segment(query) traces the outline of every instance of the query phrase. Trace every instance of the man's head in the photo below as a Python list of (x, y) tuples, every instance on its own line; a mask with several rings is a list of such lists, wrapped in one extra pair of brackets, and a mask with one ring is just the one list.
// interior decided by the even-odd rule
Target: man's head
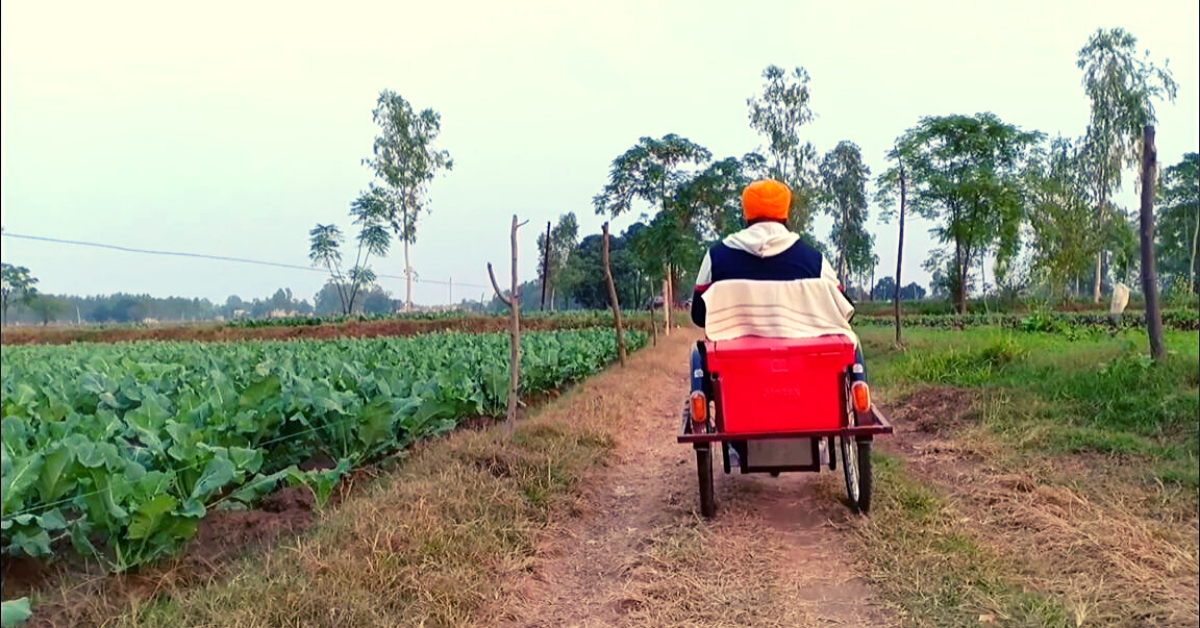
[(791, 197), (790, 189), (784, 184), (772, 179), (763, 179), (752, 183), (743, 190), (742, 197), (743, 213), (747, 224), (768, 221), (786, 224), (789, 216)]

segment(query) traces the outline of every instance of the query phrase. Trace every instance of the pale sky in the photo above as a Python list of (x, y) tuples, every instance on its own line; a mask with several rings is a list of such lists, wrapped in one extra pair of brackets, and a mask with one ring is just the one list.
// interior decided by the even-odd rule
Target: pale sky
[[(411, 259), (422, 279), (455, 282), (454, 300), (480, 297), (490, 260), (505, 283), (509, 267), (508, 228), (514, 212), (531, 223), (521, 230), (521, 276), (536, 277), (536, 232), (565, 211), (578, 214), (582, 235), (600, 231), (590, 200), (605, 185), (611, 161), (643, 137), (677, 133), (712, 150), (715, 158), (739, 156), (761, 144), (748, 126), (746, 100), (760, 91), (762, 69), (770, 64), (808, 69), (816, 121), (803, 132), (822, 154), (844, 139), (858, 143), (874, 175), (885, 169), (884, 151), (923, 115), (991, 113), (1022, 128), (1079, 137), (1088, 121), (1075, 55), (1096, 28), (1125, 27), (1158, 63), (1167, 58), (1180, 88), (1176, 103), (1159, 103), (1158, 158), (1166, 166), (1200, 147), (1199, 12), (1196, 0), (1086, 1), (757, 2), (752, 5), (693, 1), (523, 2), (128, 2), (4, 1), (2, 20), (2, 221), (6, 232), (307, 265), (308, 231), (317, 223), (335, 222), (351, 233), (348, 205), (373, 179), (365, 165), (376, 131), (370, 115), (380, 89), (394, 89), (418, 108), (432, 107), (442, 114), (441, 146), (451, 152), (456, 168), (430, 186), (431, 214), (422, 221)], [(224, 262), (158, 257), (3, 237), (2, 260), (29, 267), (45, 292), (83, 294), (122, 292), (214, 299), (265, 297), (285, 285), (309, 300), (324, 281), (318, 273)], [(903, 279), (928, 283), (920, 265), (932, 244), (927, 224), (914, 220), (907, 231)], [(881, 277), (895, 270), (895, 224), (875, 227)], [(449, 300), (448, 286), (417, 283), (413, 301), (435, 304)], [(380, 274), (402, 275), (403, 261), (399, 248), (374, 266)], [(1129, 173), (1119, 203), (1136, 204)], [(403, 281), (384, 278), (382, 285), (402, 299)], [(613, 221), (617, 233), (637, 219), (636, 214)], [(827, 237), (828, 220), (820, 220), (818, 236)]]

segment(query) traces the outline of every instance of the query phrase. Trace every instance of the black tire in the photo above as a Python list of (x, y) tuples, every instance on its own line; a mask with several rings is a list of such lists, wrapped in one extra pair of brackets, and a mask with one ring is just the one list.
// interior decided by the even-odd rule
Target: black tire
[(841, 442), (842, 464), (846, 484), (848, 501), (853, 511), (864, 515), (869, 512), (873, 488), (873, 474), (871, 460), (871, 441), (857, 441), (852, 438), (842, 438)]
[(867, 515), (870, 509), (873, 491), (873, 470), (871, 460), (871, 441), (857, 442), (858, 451), (860, 496), (856, 508), (857, 512), (863, 515)]
[(713, 461), (711, 446), (706, 446), (696, 449), (701, 513), (705, 518), (713, 518), (716, 513), (716, 502), (714, 486)]

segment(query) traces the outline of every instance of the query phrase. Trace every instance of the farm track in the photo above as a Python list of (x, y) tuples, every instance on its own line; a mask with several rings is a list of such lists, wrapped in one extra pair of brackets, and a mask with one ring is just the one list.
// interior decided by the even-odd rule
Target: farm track
[(785, 474), (778, 478), (717, 474), (719, 514), (712, 522), (702, 522), (697, 513), (696, 462), (692, 448), (675, 442), (676, 424), (686, 392), (688, 345), (700, 337), (696, 330), (682, 329), (632, 358), (650, 363), (629, 367), (654, 373), (650, 380), (627, 378), (620, 383), (622, 400), (598, 400), (610, 413), (587, 418), (615, 422), (619, 439), (610, 463), (586, 481), (586, 515), (540, 542), (535, 568), (516, 587), (518, 601), (504, 601), (502, 610), (482, 613), (478, 626), (502, 625), (506, 628), (586, 628), (660, 626), (853, 626), (867, 628), (898, 625), (858, 577), (843, 547), (851, 515), (839, 500), (838, 475)]

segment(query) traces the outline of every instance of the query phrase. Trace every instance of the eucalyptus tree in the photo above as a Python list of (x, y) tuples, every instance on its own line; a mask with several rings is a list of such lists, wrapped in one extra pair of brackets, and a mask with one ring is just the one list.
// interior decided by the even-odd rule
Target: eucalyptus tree
[(380, 134), (375, 138), (372, 157), (363, 160), (388, 187), (386, 221), (403, 245), (406, 283), (405, 308), (410, 309), (413, 274), (410, 257), (410, 248), (416, 241), (418, 221), (422, 211), (429, 212), (427, 193), (428, 185), (440, 170), (451, 171), (454, 163), (447, 151), (435, 149), (434, 144), (440, 132), (440, 114), (429, 107), (418, 112), (403, 97), (391, 90), (384, 90), (379, 95), (376, 108), (372, 111), (374, 121), (380, 128)]
[[(1126, 167), (1136, 171), (1140, 164), (1142, 128), (1157, 123), (1154, 101), (1164, 99), (1174, 102), (1177, 86), (1167, 66), (1159, 67), (1149, 61), (1148, 53), (1139, 58), (1136, 37), (1121, 28), (1108, 29), (1098, 29), (1078, 52), (1077, 67), (1083, 72), (1082, 85), (1090, 103), (1090, 117), (1085, 143), (1091, 191), (1095, 204), (1093, 227), (1097, 232), (1105, 232), (1107, 223), (1115, 218), (1111, 204), (1112, 195), (1121, 188), (1123, 171)], [(1093, 300), (1098, 303), (1101, 295), (1104, 254), (1103, 249), (1096, 254), (1093, 281)]]
[(836, 253), (836, 271), (843, 284), (847, 284), (850, 276), (860, 275), (867, 270), (873, 270), (873, 239), (866, 226), (869, 215), (866, 187), (870, 177), (870, 170), (862, 159), (861, 150), (854, 142), (842, 141), (825, 155), (819, 167), (822, 186), (822, 197), (833, 222), (830, 238)]
[(799, 233), (811, 234), (812, 206), (818, 194), (816, 169), (817, 153), (812, 143), (802, 138), (802, 128), (816, 118), (810, 105), (809, 73), (802, 67), (795, 67), (790, 72), (776, 65), (769, 65), (762, 73), (764, 81), (761, 93), (747, 100), (751, 128), (765, 139), (766, 175), (787, 184), (793, 193), (789, 227)]

